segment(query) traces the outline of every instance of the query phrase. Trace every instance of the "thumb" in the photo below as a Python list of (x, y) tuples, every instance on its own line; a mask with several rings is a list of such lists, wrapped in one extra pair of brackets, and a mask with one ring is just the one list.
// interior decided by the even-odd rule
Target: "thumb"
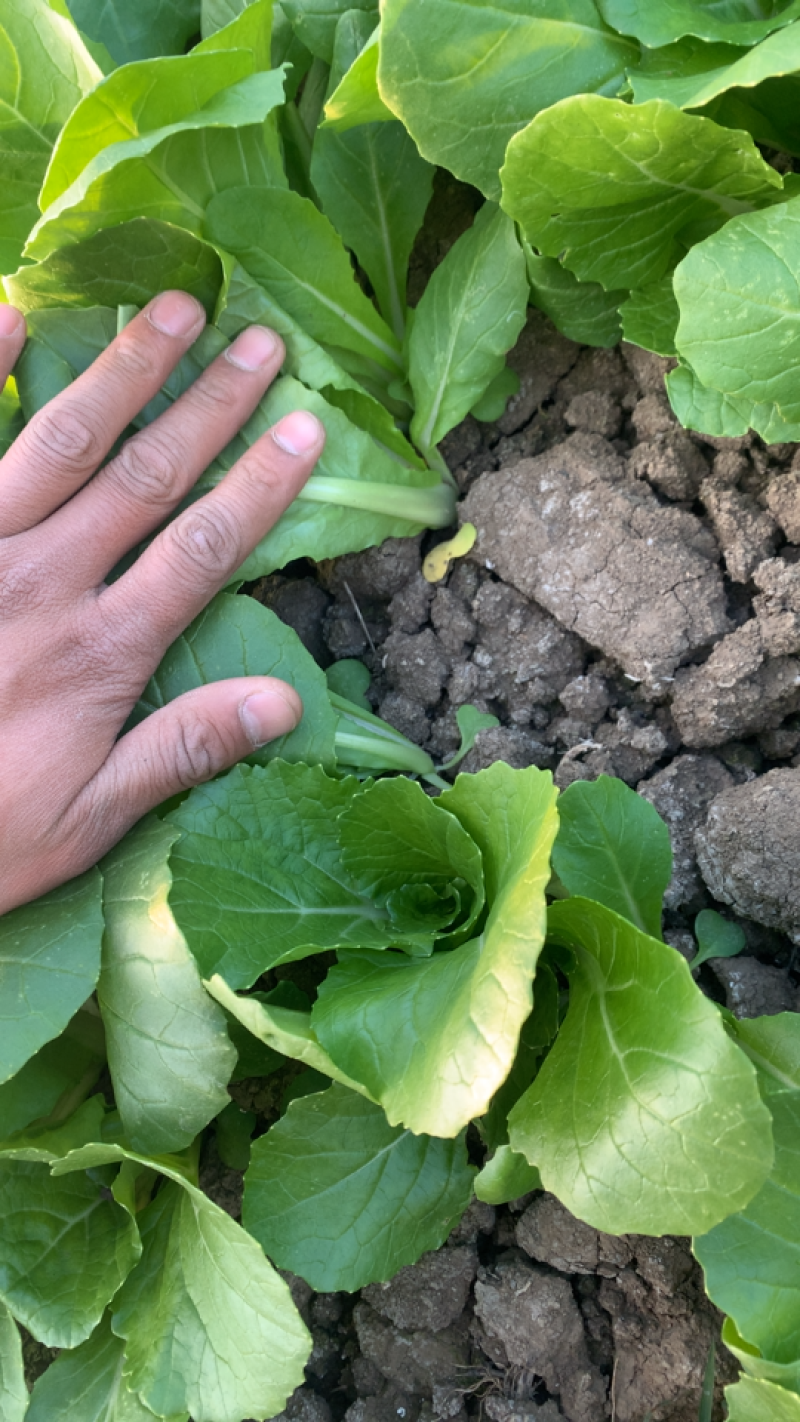
[(110, 847), (145, 814), (175, 794), (210, 779), (266, 743), (286, 735), (296, 728), (304, 710), (299, 696), (289, 685), (276, 679), (252, 677), (223, 680), (182, 694), (119, 739), (107, 760), (79, 798), (85, 803), (88, 796), (102, 840), (98, 855)]

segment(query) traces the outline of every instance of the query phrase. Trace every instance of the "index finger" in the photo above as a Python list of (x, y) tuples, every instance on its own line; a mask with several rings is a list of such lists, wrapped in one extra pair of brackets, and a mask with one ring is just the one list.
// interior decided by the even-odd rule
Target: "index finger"
[(69, 388), (37, 412), (0, 463), (0, 537), (27, 531), (55, 511), (91, 477), (125, 428), (156, 392), (202, 330), (206, 318), (201, 304), (184, 292), (170, 291), (157, 296), (116, 338), (98, 358)]

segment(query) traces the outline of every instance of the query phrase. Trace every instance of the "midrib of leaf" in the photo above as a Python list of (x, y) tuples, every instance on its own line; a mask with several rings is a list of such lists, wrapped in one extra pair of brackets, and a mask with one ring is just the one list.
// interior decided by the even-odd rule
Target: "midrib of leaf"
[[(235, 907), (234, 912), (238, 915), (258, 915), (272, 918), (287, 914), (302, 917), (327, 916), (338, 916), (365, 919), (376, 921), (388, 921), (388, 912), (377, 909), (368, 908), (359, 903), (349, 906), (307, 908), (292, 905), (286, 900), (290, 906), (285, 908), (266, 908), (262, 906), (248, 907)], [(277, 892), (272, 884), (272, 892)]]
[(386, 209), (377, 172), (373, 134), (366, 135), (376, 208), (390, 291), (391, 313), (392, 328), (398, 340), (402, 342), (405, 329), (403, 307), (397, 282), (392, 252)]
[(101, 1197), (90, 1203), (86, 1210), (80, 1214), (69, 1218), (60, 1232), (44, 1252), (39, 1254), (37, 1262), (41, 1263), (49, 1257), (60, 1245), (65, 1236), (80, 1223), (88, 1218), (104, 1201)]
[[(533, 22), (573, 33), (570, 38), (559, 39), (558, 62), (563, 64), (564, 52), (567, 48), (571, 50), (581, 45), (586, 35), (594, 38), (601, 37), (607, 42), (618, 45), (624, 53), (629, 51), (629, 44), (623, 37), (571, 21), (545, 20), (534, 18)], [(462, 85), (467, 75), (473, 81), (480, 70), (489, 66), (497, 50), (506, 44), (513, 31), (510, 27), (495, 40), (487, 51), (470, 67), (439, 79), (425, 79), (425, 87), (432, 89), (448, 89), (454, 85)], [(530, 18), (492, 6), (492, 12), (500, 15), (511, 14), (514, 21), (525, 20)], [(493, 127), (516, 126), (517, 120), (510, 117), (502, 121), (494, 121)], [(554, 60), (538, 69), (537, 76), (553, 66)], [(468, 127), (453, 121), (455, 126)], [(484, 8), (477, 3), (474, 8)], [(490, 126), (484, 123), (482, 127)]]
[[(161, 165), (156, 163), (149, 155), (143, 155), (144, 163), (172, 194), (180, 202), (199, 219), (203, 220), (205, 216), (205, 210), (197, 205), (180, 186), (170, 178)], [(213, 189), (216, 196), (218, 189), (211, 178)], [(201, 144), (203, 151), (205, 158), (205, 143)]]
[(758, 1069), (768, 1075), (790, 1092), (796, 1095), (800, 1092), (800, 1087), (797, 1082), (783, 1072), (770, 1061), (736, 1034), (735, 1039), (737, 1045)]
[(120, 1388), (122, 1384), (122, 1377), (125, 1355), (123, 1350), (120, 1356), (110, 1388), (104, 1416), (98, 1422), (115, 1422), (114, 1413), (119, 1396)]
[[(348, 1172), (323, 1190), (316, 1190), (314, 1194), (315, 1203), (324, 1199), (326, 1195), (338, 1189), (346, 1181), (354, 1181), (383, 1157), (387, 1156), (408, 1137), (414, 1134), (406, 1128), (401, 1135), (376, 1152), (365, 1162)], [(301, 1208), (309, 1203), (305, 1201), (294, 1202), (295, 1206), (299, 1204)], [(371, 1195), (373, 1199), (380, 1184), (379, 1180)], [(387, 1221), (387, 1225), (391, 1225), (391, 1221)], [(418, 1181), (418, 1171), (417, 1178), (414, 1183)]]
[[(21, 125), (27, 128), (46, 148), (48, 152), (52, 150), (52, 145), (42, 132), (19, 109), (16, 104), (11, 104), (8, 100), (0, 99), (0, 111), (10, 114)], [(18, 101), (19, 97), (18, 93), (15, 100)]]
[[(626, 903), (629, 909), (628, 919), (642, 932), (649, 936), (649, 930), (639, 910), (637, 902), (630, 889), (618, 855), (611, 842), (604, 838), (605, 847), (623, 894)], [(594, 816), (601, 831), (603, 830), (603, 822), (596, 813), (593, 806), (590, 806), (590, 811)]]
[[(583, 961), (585, 969), (592, 982), (610, 1052), (617, 1063), (631, 1097), (645, 1114), (672, 1132), (676, 1131), (678, 1123), (667, 1118), (647, 1102), (641, 1099), (632, 1081), (625, 1062), (625, 1054), (618, 1044), (608, 1015), (606, 980), (601, 968), (594, 955), (582, 946), (572, 944), (572, 948)], [(662, 1053), (658, 1053), (659, 1057), (671, 1060)], [(626, 1164), (631, 1165), (631, 1161), (627, 1159)]]
[(356, 317), (347, 312), (343, 307), (314, 286), (286, 268), (274, 258), (270, 258), (291, 278), (292, 282), (305, 290), (336, 315), (355, 332), (371, 343), (378, 350), (389, 358), (398, 371), (404, 374), (404, 367), (396, 351), (368, 328)]
[[(457, 320), (453, 322), (451, 336), (447, 349), (447, 356), (440, 383), (434, 401), (431, 414), (421, 436), (421, 444), (423, 449), (430, 449), (432, 433), (441, 408), (446, 387), (448, 383), (451, 365), (456, 342), (463, 322), (466, 299), (466, 294), (470, 286), (470, 282), (466, 281), (463, 286), (457, 309)], [(477, 264), (477, 256), (470, 272), (471, 277)]]

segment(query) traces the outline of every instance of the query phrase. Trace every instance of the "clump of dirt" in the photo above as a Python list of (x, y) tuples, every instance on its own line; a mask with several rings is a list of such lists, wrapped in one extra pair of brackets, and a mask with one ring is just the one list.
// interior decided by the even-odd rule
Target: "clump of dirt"
[[(313, 1293), (302, 1281), (286, 1275), (314, 1341), (305, 1384), (294, 1393), (277, 1422), (465, 1422), (471, 1417), (487, 1417), (496, 1422), (643, 1422), (696, 1422), (702, 1380), (710, 1347), (719, 1334), (720, 1317), (703, 1294), (701, 1275), (685, 1240), (605, 1236), (576, 1220), (551, 1196), (539, 1191), (497, 1211), (475, 1202), (445, 1246), (403, 1269), (389, 1283), (369, 1285), (359, 1296)], [(735, 1377), (735, 1363), (723, 1349), (718, 1354), (715, 1418), (722, 1417), (722, 1387)]]
[[(443, 762), (458, 748), (456, 710), (467, 701), (499, 717), (497, 729), (481, 732), (462, 768), (473, 772), (498, 760), (553, 769), (559, 787), (604, 773), (619, 776), (655, 805), (670, 829), (675, 865), (665, 904), (665, 938), (690, 957), (694, 916), (708, 906), (740, 920), (748, 943), (741, 957), (705, 964), (700, 985), (739, 1016), (799, 1009), (795, 953), (800, 931), (800, 459), (792, 445), (765, 446), (755, 435), (727, 441), (688, 433), (678, 426), (663, 392), (667, 361), (637, 349), (581, 350), (534, 311), (510, 359), (520, 375), (520, 390), (494, 425), (467, 418), (442, 446), (479, 537), (473, 550), (434, 588), (421, 575), (422, 556), (440, 535), (398, 541), (318, 567), (296, 564), (256, 589), (299, 634), (324, 666), (341, 657), (360, 657), (373, 673), (370, 697), (377, 712)], [(418, 1422), (484, 1416), (499, 1422), (643, 1422), (696, 1422), (702, 1373), (721, 1320), (707, 1300), (686, 1240), (605, 1237), (574, 1219), (551, 1197), (541, 1193), (497, 1211), (475, 1204), (445, 1247), (359, 1297), (317, 1296), (293, 1284), (316, 1339), (307, 1382), (286, 1407), (291, 1422)], [(735, 1375), (733, 1359), (720, 1347), (715, 1420), (723, 1415), (719, 1387)]]

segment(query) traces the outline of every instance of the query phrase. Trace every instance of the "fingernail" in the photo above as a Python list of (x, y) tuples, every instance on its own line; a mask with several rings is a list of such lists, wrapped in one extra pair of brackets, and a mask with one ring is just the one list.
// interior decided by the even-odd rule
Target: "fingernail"
[(301, 455), (307, 453), (321, 442), (324, 432), (321, 422), (311, 413), (304, 411), (296, 411), (281, 419), (271, 432), (272, 438), (281, 449), (292, 455)]
[(152, 325), (162, 333), (175, 337), (186, 337), (205, 323), (205, 313), (199, 302), (186, 293), (179, 291), (170, 291), (159, 295), (146, 310), (145, 314)]
[(242, 332), (224, 353), (226, 359), (235, 366), (245, 371), (252, 372), (258, 371), (272, 361), (277, 351), (278, 341), (274, 333), (269, 329), (259, 326), (253, 326)]
[(0, 338), (6, 338), (18, 334), (22, 318), (16, 309), (6, 304), (0, 304)]
[(287, 734), (294, 730), (299, 723), (302, 713), (302, 707), (292, 703), (287, 696), (275, 691), (265, 691), (250, 695), (240, 706), (239, 714), (246, 733), (253, 746), (258, 747), (269, 741)]

